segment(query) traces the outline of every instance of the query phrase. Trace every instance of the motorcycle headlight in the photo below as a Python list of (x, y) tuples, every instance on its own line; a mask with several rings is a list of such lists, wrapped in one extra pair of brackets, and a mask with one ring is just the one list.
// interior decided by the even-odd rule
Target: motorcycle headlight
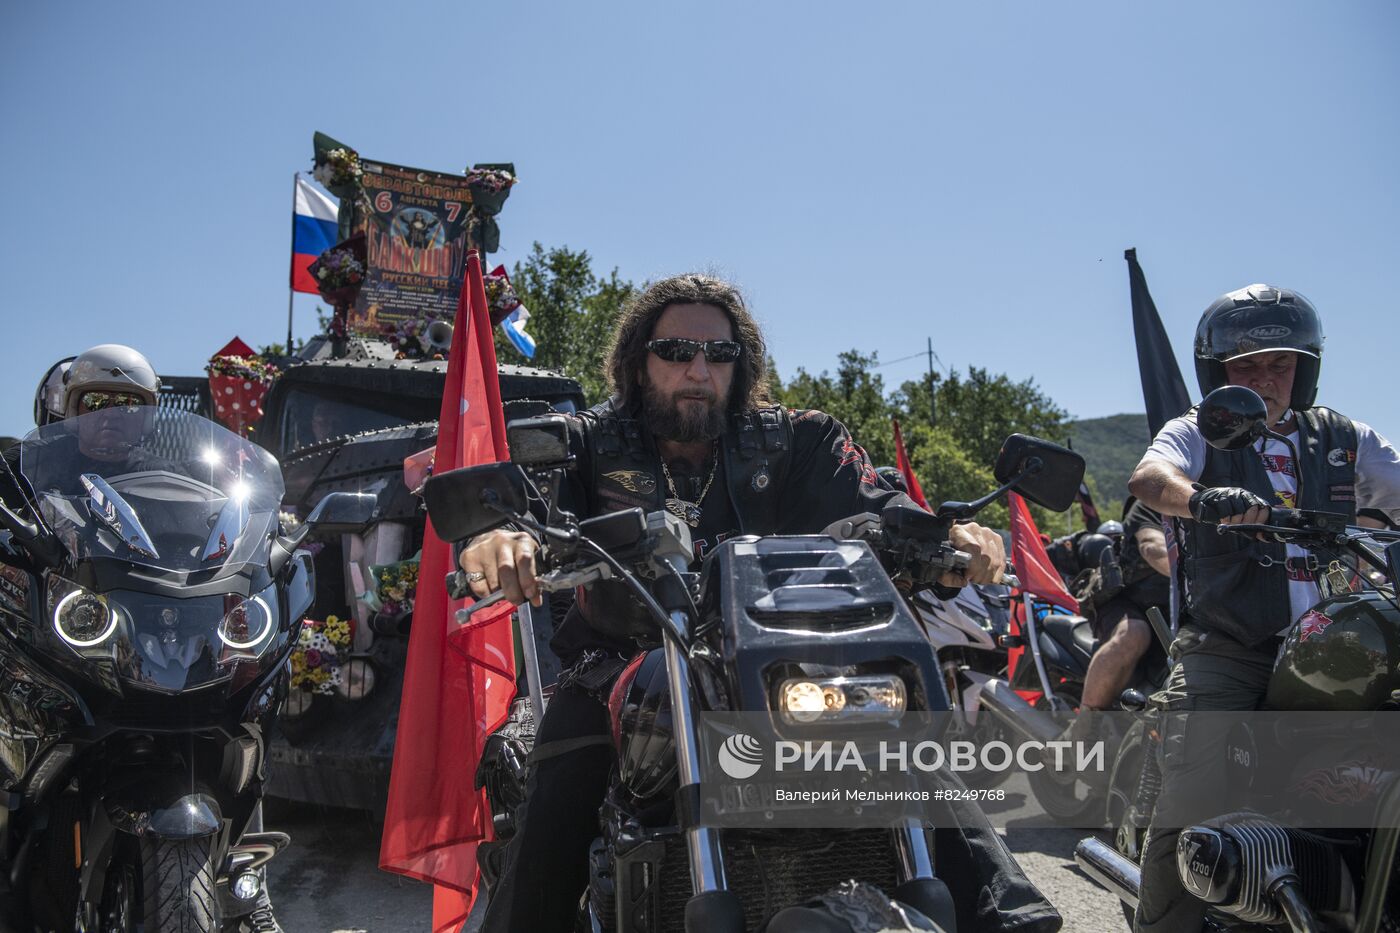
[(861, 675), (851, 676), (808, 678), (790, 678), (782, 682), (778, 691), (779, 711), (785, 721), (792, 724), (807, 724), (821, 722), (846, 723), (877, 722), (897, 722), (905, 711), (907, 703), (907, 692), (902, 678), (896, 675)]
[(87, 648), (101, 644), (112, 636), (117, 627), (117, 614), (106, 598), (73, 584), (70, 589), (54, 605), (52, 615), (55, 632), (67, 643), (76, 648)]
[(225, 645), (238, 651), (249, 651), (257, 647), (268, 638), (276, 626), (274, 613), (263, 593), (247, 599), (229, 597), (230, 606), (218, 626), (218, 636)]

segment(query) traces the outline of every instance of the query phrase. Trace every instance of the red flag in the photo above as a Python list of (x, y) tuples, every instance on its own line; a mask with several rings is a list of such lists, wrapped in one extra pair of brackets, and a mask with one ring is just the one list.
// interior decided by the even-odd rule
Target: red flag
[(896, 465), (903, 475), (908, 489), (910, 498), (925, 509), (931, 511), (916, 477), (911, 463), (906, 453), (899, 424), (896, 418), (893, 422), (894, 441), (896, 448)]
[[(485, 739), (505, 720), (515, 689), (513, 642), (509, 603), (480, 615), (461, 628), (455, 621), (455, 610), (469, 603), (448, 601), (443, 581), (452, 564), (451, 545), (436, 537), (430, 522), (424, 539), (414, 623), (411, 629), (379, 867), (434, 884), (433, 932), (455, 930), (465, 921), (477, 888), (476, 845), (491, 838), (490, 812), (483, 792), (474, 790), (474, 775)], [(479, 258), (471, 250), (456, 315), (434, 460), (437, 472), (508, 458), (493, 339)]]
[(1076, 614), (1080, 608), (1074, 597), (1069, 593), (1049, 557), (1035, 522), (1024, 500), (1016, 492), (1008, 493), (1008, 506), (1012, 544), (1012, 556), (1015, 572), (1021, 583), (1021, 590)]

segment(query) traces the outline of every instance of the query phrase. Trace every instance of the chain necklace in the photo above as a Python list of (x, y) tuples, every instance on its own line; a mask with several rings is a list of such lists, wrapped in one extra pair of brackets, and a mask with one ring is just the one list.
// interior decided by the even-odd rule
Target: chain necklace
[(702, 512), (700, 505), (704, 500), (714, 480), (718, 464), (718, 458), (712, 449), (712, 465), (707, 479), (697, 501), (693, 502), (681, 498), (679, 494), (664, 458), (661, 463), (662, 470), (670, 496), (665, 501), (665, 508), (693, 528), (698, 526)]

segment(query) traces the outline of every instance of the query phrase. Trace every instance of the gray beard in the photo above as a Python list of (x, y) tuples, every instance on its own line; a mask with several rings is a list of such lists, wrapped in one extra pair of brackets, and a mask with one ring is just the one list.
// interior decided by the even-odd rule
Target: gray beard
[(681, 410), (673, 397), (668, 399), (651, 385), (644, 385), (643, 390), (643, 412), (646, 423), (655, 437), (680, 443), (690, 443), (713, 440), (724, 434), (725, 422), (725, 410), (713, 399), (701, 411), (695, 406), (688, 406), (688, 410)]

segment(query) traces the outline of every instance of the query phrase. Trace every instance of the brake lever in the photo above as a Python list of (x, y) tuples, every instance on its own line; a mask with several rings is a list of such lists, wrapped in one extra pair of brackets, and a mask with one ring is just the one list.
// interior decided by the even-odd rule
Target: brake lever
[[(552, 593), (612, 578), (611, 568), (606, 565), (590, 565), (576, 570), (554, 570), (542, 575), (538, 580), (542, 592)], [(471, 606), (457, 611), (455, 617), (458, 624), (466, 624), (476, 612), (502, 601), (505, 597), (504, 590), (498, 589), (479, 599)], [(449, 594), (454, 600), (471, 597), (469, 585), (464, 595), (453, 595), (454, 577), (461, 576), (461, 581), (465, 586), (465, 573), (458, 571), (448, 575)]]

